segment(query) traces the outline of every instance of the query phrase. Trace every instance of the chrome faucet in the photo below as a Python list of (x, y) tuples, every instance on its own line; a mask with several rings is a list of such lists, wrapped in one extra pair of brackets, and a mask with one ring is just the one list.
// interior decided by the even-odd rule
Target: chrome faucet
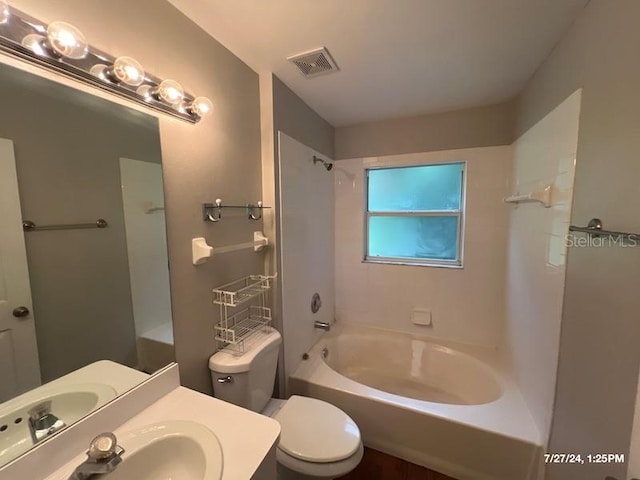
[(51, 412), (51, 401), (45, 401), (30, 409), (28, 412), (29, 417), (28, 422), (29, 429), (34, 445), (38, 443), (66, 426), (65, 422), (60, 419)]
[(330, 331), (331, 327), (330, 323), (320, 321), (316, 320), (315, 322), (314, 320), (314, 328), (320, 329), (326, 331)]
[(87, 480), (95, 476), (102, 475), (113, 472), (122, 461), (122, 454), (126, 451), (117, 444), (117, 439), (115, 435), (107, 432), (99, 435), (91, 441), (86, 460), (76, 468), (68, 480)]

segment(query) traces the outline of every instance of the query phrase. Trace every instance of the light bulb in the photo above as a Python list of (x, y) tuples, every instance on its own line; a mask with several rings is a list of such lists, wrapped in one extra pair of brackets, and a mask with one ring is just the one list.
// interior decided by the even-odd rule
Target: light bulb
[(116, 59), (112, 67), (107, 70), (107, 76), (112, 78), (117, 81), (132, 86), (139, 86), (144, 82), (145, 76), (144, 70), (141, 64), (131, 57), (124, 57), (124, 56)]
[(53, 22), (47, 26), (47, 38), (49, 44), (56, 54), (62, 57), (74, 59), (81, 59), (86, 57), (88, 53), (88, 44), (84, 36), (81, 31), (72, 25), (64, 22)]
[(3, 1), (0, 0), (0, 24), (4, 24), (4, 23), (8, 22), (9, 19), (11, 15), (10, 9), (7, 3)]
[(189, 113), (194, 113), (201, 117), (203, 117), (211, 113), (213, 109), (213, 105), (211, 101), (207, 98), (202, 96), (196, 98), (190, 103), (185, 107)]
[(144, 97), (145, 101), (151, 101), (153, 98), (152, 90), (153, 90), (151, 86), (147, 84), (143, 84), (137, 89), (137, 93), (142, 96)]
[(172, 80), (166, 79), (159, 85), (154, 93), (158, 95), (161, 99), (170, 104), (175, 105), (179, 104), (182, 100), (184, 95), (184, 91), (182, 86), (177, 82)]
[(47, 56), (48, 52), (45, 45), (46, 43), (46, 39), (44, 36), (37, 34), (27, 34), (23, 39), (21, 43), (25, 47), (32, 51), (36, 54), (40, 56)]

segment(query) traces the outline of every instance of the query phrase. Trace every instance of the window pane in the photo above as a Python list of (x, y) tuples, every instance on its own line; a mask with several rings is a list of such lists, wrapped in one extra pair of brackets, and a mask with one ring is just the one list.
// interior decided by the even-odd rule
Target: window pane
[(431, 259), (457, 261), (458, 225), (457, 216), (369, 216), (368, 257), (375, 257)]
[(368, 210), (376, 212), (394, 211), (429, 210), (454, 211), (461, 209), (461, 184), (463, 163), (383, 169), (368, 170)]

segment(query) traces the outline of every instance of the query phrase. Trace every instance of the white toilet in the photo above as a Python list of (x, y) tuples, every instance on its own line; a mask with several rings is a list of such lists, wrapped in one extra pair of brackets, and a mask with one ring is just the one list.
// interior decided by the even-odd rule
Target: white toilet
[(266, 413), (281, 424), (281, 437), (277, 450), (278, 480), (332, 479), (346, 474), (355, 468), (362, 460), (363, 450), (359, 429), (353, 420), (338, 408), (326, 402), (302, 396), (293, 396), (287, 401), (271, 400), (274, 384), (281, 336), (275, 329), (269, 328), (261, 332), (255, 333), (246, 352), (241, 355), (223, 350), (211, 356), (209, 361), (215, 397), (257, 412)]

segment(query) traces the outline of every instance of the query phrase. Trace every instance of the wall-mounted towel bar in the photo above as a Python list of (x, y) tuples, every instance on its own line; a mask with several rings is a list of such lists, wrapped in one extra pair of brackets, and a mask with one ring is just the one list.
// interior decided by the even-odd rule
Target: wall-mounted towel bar
[(215, 223), (218, 222), (222, 219), (222, 209), (246, 209), (248, 219), (253, 220), (260, 220), (262, 217), (262, 213), (263, 209), (268, 209), (272, 207), (263, 206), (262, 201), (258, 201), (256, 204), (236, 205), (229, 205), (223, 204), (222, 199), (218, 198), (214, 203), (203, 203), (203, 221)]
[(38, 225), (32, 221), (24, 220), (22, 224), (23, 228), (23, 231), (28, 232), (36, 231), (59, 230), (86, 229), (100, 228), (100, 229), (108, 227), (108, 222), (101, 218), (92, 223), (70, 224)]
[(505, 203), (511, 203), (515, 204), (524, 203), (538, 203), (542, 204), (545, 208), (549, 208), (551, 205), (551, 192), (553, 186), (549, 185), (541, 190), (531, 192), (527, 194), (518, 194), (506, 197), (504, 200)]
[(591, 219), (586, 227), (580, 227), (572, 225), (568, 228), (570, 232), (575, 232), (586, 233), (591, 236), (599, 237), (603, 236), (612, 237), (616, 237), (620, 239), (631, 239), (636, 241), (640, 241), (640, 233), (625, 232), (617, 231), (604, 230), (602, 221), (597, 218)]
[(213, 247), (207, 244), (207, 243), (204, 237), (192, 238), (192, 261), (193, 265), (199, 265), (204, 263), (215, 254), (227, 253), (252, 248), (256, 252), (260, 251), (269, 244), (268, 239), (262, 232), (256, 231), (254, 234), (254, 241), (221, 247)]

